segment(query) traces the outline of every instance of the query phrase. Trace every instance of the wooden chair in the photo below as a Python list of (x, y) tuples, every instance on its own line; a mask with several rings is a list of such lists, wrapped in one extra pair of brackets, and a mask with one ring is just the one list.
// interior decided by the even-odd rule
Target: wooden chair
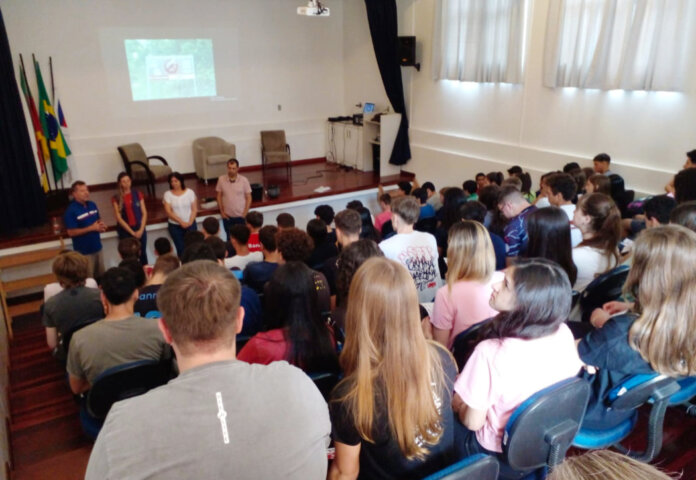
[[(119, 153), (123, 161), (125, 170), (134, 182), (146, 183), (149, 195), (155, 196), (155, 181), (168, 176), (173, 171), (166, 161), (162, 156), (156, 155), (147, 156), (142, 146), (138, 142), (117, 147)], [(160, 161), (163, 165), (150, 165), (150, 159)]]
[(262, 163), (264, 178), (268, 169), (280, 166), (285, 166), (287, 178), (289, 182), (291, 178), (291, 157), (290, 146), (286, 142), (285, 130), (276, 130), (274, 131), (261, 131)]

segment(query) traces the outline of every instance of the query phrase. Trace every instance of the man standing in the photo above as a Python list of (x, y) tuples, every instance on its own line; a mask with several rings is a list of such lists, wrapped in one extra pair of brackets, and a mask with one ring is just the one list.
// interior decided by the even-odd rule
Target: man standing
[(227, 163), (227, 174), (219, 177), (216, 185), (217, 201), (223, 221), (223, 226), (229, 243), (229, 230), (232, 225), (239, 224), (245, 224), (245, 217), (249, 210), (251, 203), (251, 188), (247, 178), (238, 174), (239, 164), (236, 159), (230, 159)]
[(236, 478), (241, 479), (325, 479), (327, 470), (326, 449), (331, 428), (327, 406), (319, 391), (305, 373), (282, 360), (267, 366), (249, 364), (236, 360), (235, 334), (242, 329), (244, 309), (240, 307), (240, 284), (229, 271), (215, 263), (203, 260), (191, 262), (169, 275), (158, 295), (158, 306), (163, 315), (159, 322), (161, 331), (176, 353), (180, 375), (166, 385), (134, 398), (114, 404), (92, 451), (86, 474), (86, 480), (117, 478), (144, 479)]
[(432, 302), (441, 282), (438, 260), (437, 242), (434, 236), (428, 233), (414, 230), (414, 225), (418, 220), (420, 212), (420, 206), (417, 200), (411, 196), (404, 196), (393, 200), (392, 207), (392, 224), (397, 234), (382, 242), (378, 245), (387, 258), (398, 261), (406, 267), (413, 278), (417, 288), (420, 303)]
[(85, 182), (77, 180), (72, 184), (71, 189), (73, 200), (69, 205), (64, 215), (64, 223), (68, 236), (72, 238), (73, 249), (86, 256), (89, 262), (89, 273), (92, 278), (98, 279), (104, 272), (104, 264), (102, 252), (102, 245), (99, 234), (106, 230), (106, 226), (101, 220), (96, 204), (89, 200), (90, 193)]

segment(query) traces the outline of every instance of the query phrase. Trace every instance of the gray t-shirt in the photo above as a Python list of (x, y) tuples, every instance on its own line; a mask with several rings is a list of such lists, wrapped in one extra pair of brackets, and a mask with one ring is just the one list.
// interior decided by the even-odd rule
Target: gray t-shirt
[(130, 479), (249, 479), (272, 479), (325, 480), (327, 471), (327, 449), (331, 427), (326, 403), (312, 381), (301, 370), (282, 361), (267, 365), (252, 365), (236, 360), (207, 364), (185, 372), (167, 384), (144, 395), (116, 403), (109, 413), (92, 451), (86, 473), (86, 480)]
[(85, 378), (91, 385), (99, 374), (112, 367), (140, 360), (159, 360), (167, 350), (167, 345), (158, 327), (158, 320), (153, 318), (143, 318), (134, 316), (118, 320), (101, 320), (76, 332), (71, 339), (68, 355), (67, 370), (69, 374), (79, 378)]
[(100, 290), (82, 286), (63, 290), (59, 293), (47, 300), (44, 306), (42, 320), (43, 326), (56, 328), (62, 335), (81, 325), (96, 321), (104, 317), (104, 312), (100, 296)]

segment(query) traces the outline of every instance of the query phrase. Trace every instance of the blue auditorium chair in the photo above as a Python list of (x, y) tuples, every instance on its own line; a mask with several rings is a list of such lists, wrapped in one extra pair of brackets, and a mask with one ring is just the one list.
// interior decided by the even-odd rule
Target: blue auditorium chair
[[(574, 446), (585, 449), (596, 449), (612, 447), (640, 461), (649, 462), (658, 454), (662, 446), (663, 424), (666, 409), (670, 402), (670, 397), (681, 389), (675, 379), (666, 376), (655, 374), (642, 374), (632, 376), (610, 391), (607, 408), (619, 411), (633, 411), (632, 415), (624, 421), (613, 427), (602, 430), (581, 428), (573, 442)], [(628, 436), (635, 427), (638, 417), (638, 408), (647, 403), (652, 403), (648, 425), (648, 435), (646, 449), (642, 452), (630, 451), (619, 443)]]
[[(589, 322), (591, 315), (595, 308), (600, 308), (606, 303), (610, 301), (617, 300), (621, 295), (623, 286), (629, 273), (629, 267), (625, 265), (621, 265), (595, 278), (580, 294), (578, 304), (582, 322)], [(577, 320), (577, 317), (573, 316), (573, 320)]]
[(696, 416), (696, 404), (690, 402), (691, 398), (696, 397), (696, 377), (690, 377), (682, 378), (677, 380), (680, 390), (673, 394), (670, 398), (669, 404), (670, 406), (681, 405), (686, 408), (686, 413), (691, 416)]
[(435, 473), (426, 477), (424, 480), (497, 480), (499, 471), (499, 465), (495, 457), (483, 454), (477, 454), (466, 458)]

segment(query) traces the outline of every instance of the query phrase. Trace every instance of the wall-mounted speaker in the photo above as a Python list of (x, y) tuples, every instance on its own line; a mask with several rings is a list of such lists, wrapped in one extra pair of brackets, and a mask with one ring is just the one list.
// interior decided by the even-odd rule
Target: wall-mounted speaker
[(416, 62), (416, 36), (400, 36), (398, 39), (398, 50), (400, 65), (403, 66), (414, 66), (418, 71), (420, 68), (420, 64)]

